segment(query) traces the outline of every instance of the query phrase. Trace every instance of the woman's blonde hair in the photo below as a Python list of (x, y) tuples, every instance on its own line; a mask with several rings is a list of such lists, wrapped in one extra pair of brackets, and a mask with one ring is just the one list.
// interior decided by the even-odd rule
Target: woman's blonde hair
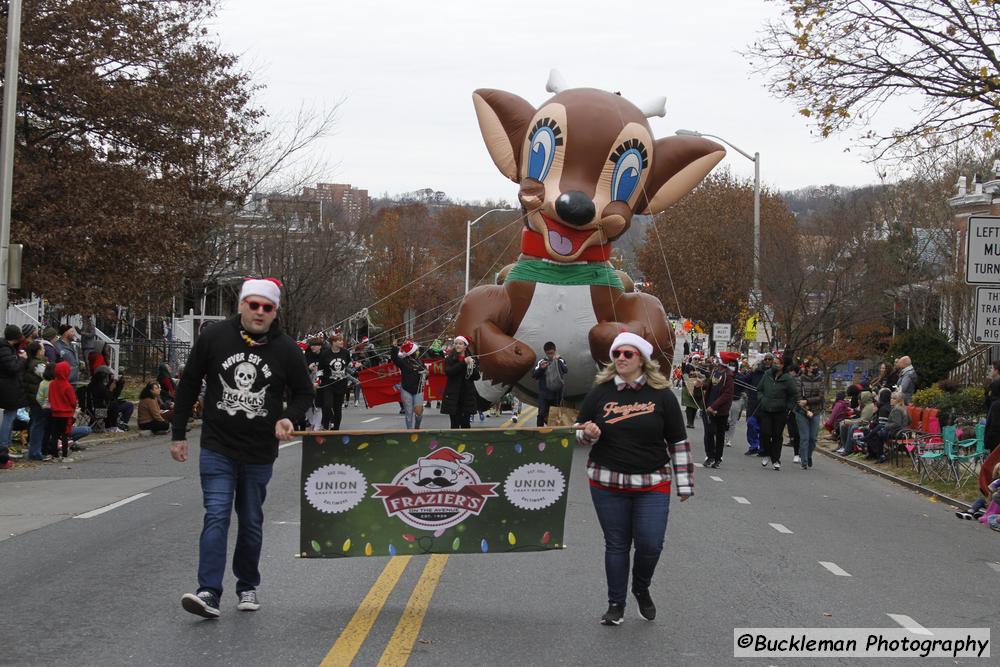
[[(641, 365), (642, 373), (646, 379), (646, 384), (655, 389), (664, 389), (669, 387), (669, 381), (660, 369), (659, 362), (641, 356), (642, 366)], [(595, 385), (610, 381), (618, 374), (613, 363), (606, 363), (595, 377), (594, 383)]]
[(998, 462), (994, 467), (992, 473), (992, 477), (995, 481), (995, 479), (1000, 479), (1000, 462)]

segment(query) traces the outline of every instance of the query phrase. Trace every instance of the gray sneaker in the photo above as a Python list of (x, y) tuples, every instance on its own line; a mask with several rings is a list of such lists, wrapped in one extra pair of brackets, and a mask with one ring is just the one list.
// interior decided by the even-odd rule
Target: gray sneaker
[(237, 609), (243, 611), (255, 611), (259, 609), (260, 605), (255, 590), (248, 590), (240, 593)]

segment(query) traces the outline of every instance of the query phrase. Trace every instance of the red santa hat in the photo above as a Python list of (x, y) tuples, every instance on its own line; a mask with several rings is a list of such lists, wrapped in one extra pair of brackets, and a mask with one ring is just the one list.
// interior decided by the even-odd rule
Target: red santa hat
[(283, 285), (277, 278), (267, 278), (261, 279), (245, 278), (241, 289), (240, 298), (240, 302), (250, 297), (257, 296), (271, 301), (276, 307), (280, 306), (280, 289)]
[(718, 354), (720, 358), (726, 365), (732, 364), (738, 361), (740, 356), (738, 352), (730, 351), (723, 351)]
[(454, 339), (454, 343), (463, 342), (468, 348), (469, 344), (469, 341), (465, 336), (461, 335), (457, 335)]
[(407, 340), (402, 343), (397, 354), (401, 357), (406, 357), (416, 353), (419, 347), (413, 340)]
[(450, 448), (440, 448), (425, 457), (418, 459), (418, 463), (420, 467), (442, 467), (450, 470), (457, 471), (461, 464), (466, 464), (471, 463), (474, 458), (472, 454), (458, 452)]

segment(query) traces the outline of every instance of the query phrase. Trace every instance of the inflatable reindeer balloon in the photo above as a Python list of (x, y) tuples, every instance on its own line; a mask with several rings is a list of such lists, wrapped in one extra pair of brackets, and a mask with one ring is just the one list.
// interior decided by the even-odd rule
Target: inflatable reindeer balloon
[(607, 362), (611, 340), (624, 329), (650, 341), (662, 366), (668, 369), (673, 353), (673, 335), (661, 302), (651, 295), (632, 291), (632, 281), (608, 264), (613, 242), (627, 230), (634, 214), (658, 214), (693, 189), (726, 154), (721, 146), (704, 138), (673, 136), (654, 140), (646, 117), (664, 114), (664, 99), (639, 107), (617, 94), (589, 88), (568, 89), (553, 71), (546, 90), (556, 94), (537, 108), (519, 96), (499, 90), (479, 89), (472, 96), (487, 150), (501, 173), (520, 185), (518, 195), (525, 217), (519, 261), (504, 271), (503, 285), (481, 286), (469, 292), (462, 302), (456, 330), (471, 340), (473, 353), (479, 356), (482, 379), (477, 387), (484, 399), (494, 400), (509, 388), (532, 404), (537, 396), (537, 383), (530, 375), (546, 341), (553, 341), (570, 369), (565, 379), (564, 401), (577, 405), (590, 388), (599, 363)]

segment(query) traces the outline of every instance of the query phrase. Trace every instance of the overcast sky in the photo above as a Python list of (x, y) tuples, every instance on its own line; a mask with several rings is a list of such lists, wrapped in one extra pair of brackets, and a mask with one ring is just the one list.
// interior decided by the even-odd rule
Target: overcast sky
[[(474, 2), (434, 1), (227, 0), (213, 25), (226, 49), (241, 54), (258, 82), (267, 86), (258, 101), (275, 119), (292, 116), (301, 105), (324, 108), (342, 101), (336, 134), (315, 145), (314, 156), (324, 156), (334, 166), (323, 180), (351, 183), (376, 195), (432, 187), (464, 200), (499, 198), (514, 202), (517, 187), (496, 170), (482, 141), (470, 96), (475, 88), (497, 88), (513, 92), (538, 105), (550, 96), (544, 89), (550, 68), (560, 69), (569, 85), (618, 91), (637, 104), (660, 95), (667, 96), (667, 116), (650, 120), (656, 138), (684, 128), (717, 134), (748, 152), (760, 151), (762, 182), (783, 191), (813, 184), (860, 185), (877, 181), (874, 168), (864, 163), (862, 148), (847, 152), (851, 137), (820, 140), (810, 135), (810, 128), (793, 103), (772, 98), (739, 52), (754, 40), (767, 18), (775, 15), (779, 5), (761, 0), (615, 1)], [(731, 150), (724, 162), (736, 175), (753, 177), (753, 163)]]

